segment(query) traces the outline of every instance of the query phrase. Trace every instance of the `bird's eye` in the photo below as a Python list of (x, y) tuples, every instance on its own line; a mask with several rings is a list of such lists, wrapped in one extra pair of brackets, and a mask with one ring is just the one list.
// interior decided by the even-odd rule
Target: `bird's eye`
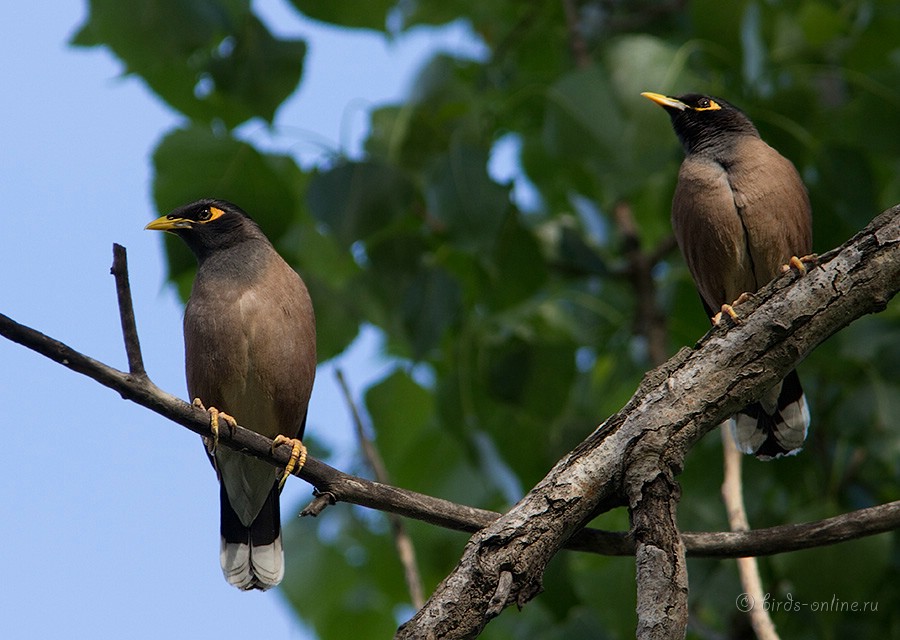
[(699, 100), (698, 105), (699, 108), (707, 108), (710, 106), (710, 102), (708, 98), (703, 98)]
[(211, 217), (211, 212), (208, 210), (210, 209), (206, 209), (202, 211), (201, 212), (198, 217), (198, 221), (204, 222), (209, 220)]

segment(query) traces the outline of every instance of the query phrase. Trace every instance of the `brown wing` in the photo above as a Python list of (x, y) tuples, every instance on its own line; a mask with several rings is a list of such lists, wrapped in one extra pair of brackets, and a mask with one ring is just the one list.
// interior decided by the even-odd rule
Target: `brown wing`
[(701, 297), (711, 310), (718, 310), (723, 304), (732, 302), (740, 293), (753, 287), (752, 270), (744, 231), (726, 171), (719, 163), (700, 157), (687, 157), (682, 164), (672, 206), (672, 226), (677, 240)]
[(781, 265), (786, 264), (792, 255), (802, 256), (811, 252), (811, 212), (805, 188), (792, 164), (760, 139), (748, 136), (737, 143), (734, 156), (738, 159), (726, 170), (721, 164), (705, 157), (688, 157), (683, 161), (673, 202), (672, 223), (677, 240), (703, 300), (712, 311), (736, 299), (742, 292), (754, 292), (779, 274)]
[(806, 189), (793, 164), (759, 138), (749, 137), (741, 140), (735, 155), (741, 159), (729, 171), (735, 199), (747, 237), (749, 249), (753, 260), (756, 288), (761, 287), (780, 274), (780, 267), (788, 262), (791, 256), (804, 256), (812, 251), (812, 231), (811, 208)]

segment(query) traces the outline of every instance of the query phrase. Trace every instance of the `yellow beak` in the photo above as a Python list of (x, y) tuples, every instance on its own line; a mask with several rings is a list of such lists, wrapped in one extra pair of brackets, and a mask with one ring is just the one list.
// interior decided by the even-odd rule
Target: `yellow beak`
[(191, 221), (183, 218), (170, 218), (167, 216), (162, 216), (146, 225), (145, 230), (150, 230), (169, 231), (180, 228), (189, 228), (191, 225)]
[(641, 95), (646, 98), (663, 107), (675, 108), (680, 110), (684, 110), (688, 108), (686, 104), (676, 99), (658, 93), (648, 92), (642, 92)]

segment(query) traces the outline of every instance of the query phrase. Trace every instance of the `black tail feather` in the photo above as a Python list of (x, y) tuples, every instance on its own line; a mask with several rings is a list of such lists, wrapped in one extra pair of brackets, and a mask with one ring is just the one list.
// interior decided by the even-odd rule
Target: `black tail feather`
[(244, 590), (255, 589), (266, 590), (278, 584), (283, 576), (283, 556), (280, 533), (280, 504), (278, 483), (274, 482), (271, 490), (259, 513), (249, 528), (241, 522), (229, 500), (223, 484), (220, 489), (221, 519), (220, 529), (221, 537), (221, 551), (220, 556), (223, 572), (228, 582)]
[[(802, 448), (810, 421), (807, 403), (796, 371), (790, 371), (777, 389), (777, 397), (770, 400), (766, 398), (752, 404), (742, 410), (733, 418), (732, 426), (735, 442), (740, 450), (766, 460), (796, 453)], [(770, 395), (774, 396), (775, 389)]]

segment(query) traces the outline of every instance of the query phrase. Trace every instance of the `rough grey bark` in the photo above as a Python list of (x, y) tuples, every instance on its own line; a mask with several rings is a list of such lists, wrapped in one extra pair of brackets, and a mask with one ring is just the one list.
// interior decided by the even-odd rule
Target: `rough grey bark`
[[(649, 374), (626, 407), (606, 421), (578, 447), (565, 457), (509, 512), (471, 538), (458, 565), (439, 586), (423, 608), (397, 631), (397, 638), (474, 638), (498, 611), (496, 596), (501, 575), (512, 574), (512, 584), (504, 590), (507, 604), (522, 605), (541, 591), (541, 579), (547, 563), (574, 533), (607, 504), (627, 498), (638, 528), (638, 638), (679, 638), (685, 635), (687, 591), (683, 567), (683, 549), (672, 538), (677, 493), (673, 478), (681, 469), (685, 454), (700, 437), (776, 383), (817, 345), (858, 317), (883, 309), (900, 288), (900, 206), (877, 217), (865, 230), (839, 248), (820, 259), (820, 265), (803, 277), (793, 273), (776, 280), (738, 309), (744, 321), (739, 326), (714, 328), (693, 350), (684, 349), (668, 362)], [(663, 522), (647, 525), (644, 510), (660, 514)], [(675, 623), (661, 627), (659, 621), (673, 613)]]

